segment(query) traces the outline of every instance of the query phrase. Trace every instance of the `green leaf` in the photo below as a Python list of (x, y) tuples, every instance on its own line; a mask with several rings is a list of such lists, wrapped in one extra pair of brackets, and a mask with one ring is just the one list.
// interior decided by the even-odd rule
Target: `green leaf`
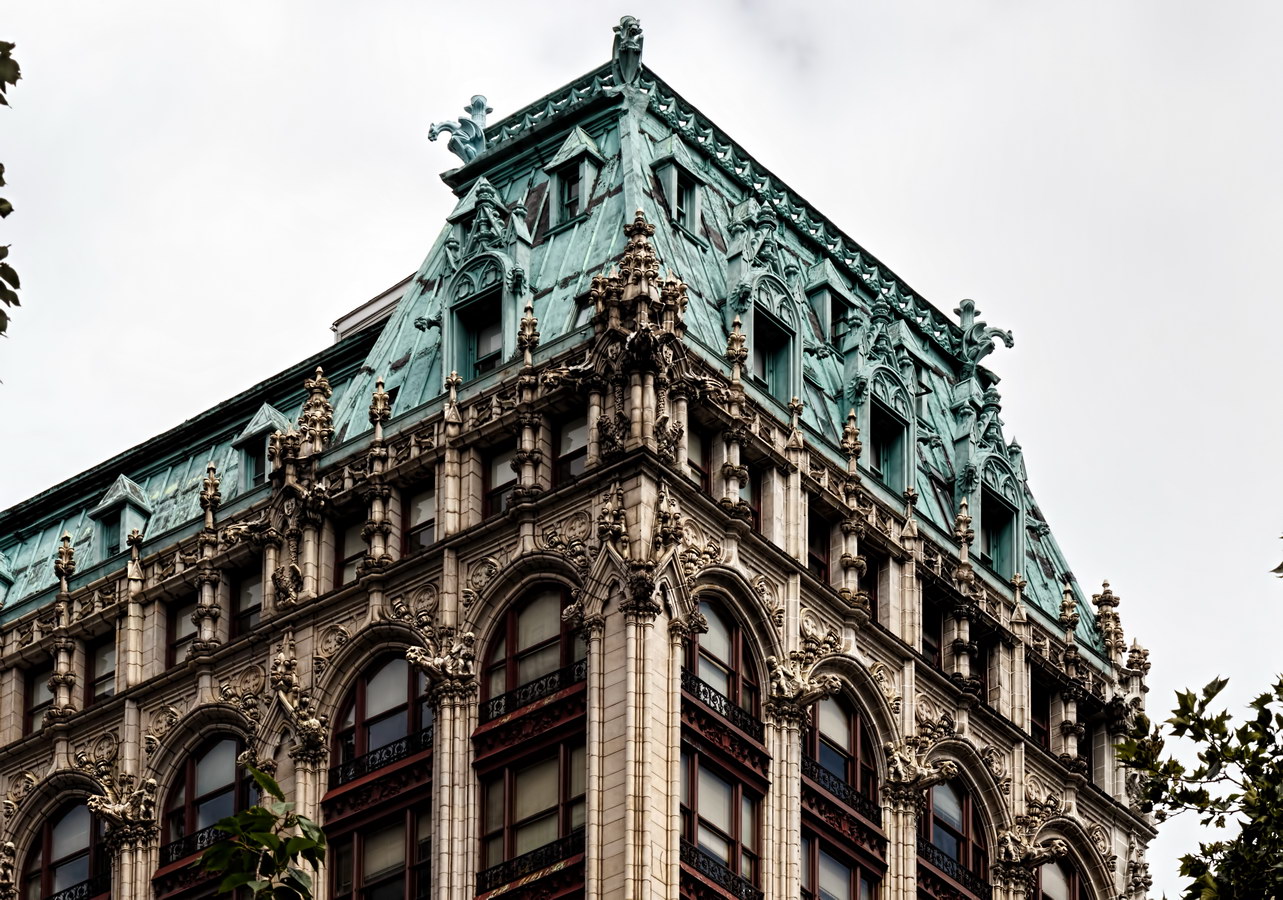
[(0, 197), (0, 218), (4, 218), (13, 212), (13, 205), (6, 199)]
[(280, 801), (284, 801), (285, 797), (277, 782), (268, 775), (260, 770), (252, 766), (246, 766), (247, 770), (262, 793), (270, 796)]

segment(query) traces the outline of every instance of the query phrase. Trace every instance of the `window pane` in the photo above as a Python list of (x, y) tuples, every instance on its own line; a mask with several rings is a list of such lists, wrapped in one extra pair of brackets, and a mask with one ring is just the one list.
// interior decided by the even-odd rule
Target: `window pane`
[(115, 667), (116, 649), (114, 640), (110, 640), (96, 646), (94, 650), (93, 673), (95, 679), (114, 674)]
[(932, 843), (951, 859), (958, 860), (959, 854), (959, 841), (957, 837), (937, 824), (933, 828)]
[(336, 893), (345, 894), (351, 891), (353, 883), (353, 853), (351, 841), (349, 839), (332, 846), (333, 850), (334, 868), (334, 881)]
[(407, 703), (408, 672), (406, 659), (394, 658), (387, 663), (372, 677), (368, 679), (366, 687), (366, 717), (370, 718)]
[(248, 574), (242, 577), (238, 586), (238, 596), (236, 600), (236, 606), (238, 611), (250, 610), (261, 606), (262, 598), (262, 577), (260, 572), (259, 574)]
[(52, 858), (56, 860), (88, 849), (90, 841), (90, 831), (91, 817), (87, 806), (80, 804), (66, 812), (52, 830)]
[(408, 711), (404, 710), (369, 724), (367, 746), (370, 751), (378, 749), (403, 738), (408, 734)]
[(561, 599), (558, 591), (543, 591), (517, 615), (517, 650), (520, 651), (558, 636), (561, 629), (560, 613), (561, 607)]
[(432, 827), (432, 817), (430, 809), (419, 812), (416, 822), (416, 861), (425, 861), (430, 858)]
[(586, 804), (582, 799), (571, 805), (570, 812), (570, 826), (571, 830), (575, 830), (584, 826), (586, 822)]
[(515, 456), (515, 448), (501, 451), (490, 458), (489, 467), (489, 486), (493, 488), (515, 480), (516, 476), (511, 465)]
[(850, 755), (854, 753), (851, 737), (850, 717), (837, 701), (827, 697), (818, 704), (818, 721), (819, 731), (835, 745), (844, 750)]
[(851, 877), (851, 870), (826, 852), (821, 851), (819, 855), (819, 868), (820, 896), (826, 900), (852, 900), (852, 895), (850, 887)]
[(485, 322), (478, 331), (476, 339), (477, 343), (477, 359), (502, 352), (502, 327), (500, 321)]
[(527, 654), (518, 660), (518, 684), (526, 684), (552, 672), (560, 668), (560, 647), (557, 642), (532, 653)]
[(950, 783), (937, 785), (933, 789), (933, 804), (935, 816), (948, 824), (960, 834), (965, 830), (962, 813), (962, 796)]
[(757, 826), (756, 803), (751, 797), (741, 795), (740, 842), (746, 849), (752, 850), (757, 848)]
[(235, 740), (225, 739), (214, 745), (196, 764), (196, 795), (201, 796), (232, 784), (235, 779), (235, 759), (237, 752)]
[(172, 613), (174, 617), (174, 634), (176, 642), (195, 635), (197, 628), (192, 619), (197, 604), (195, 600), (173, 608)]
[(399, 822), (393, 825), (377, 830), (365, 837), (363, 852), (363, 882), (367, 884), (393, 870), (405, 867), (405, 847), (404, 824)]
[(699, 636), (699, 645), (701, 649), (713, 655), (723, 662), (731, 662), (731, 631), (724, 619), (707, 603), (700, 603), (700, 610), (708, 622), (708, 631)]
[(1042, 866), (1040, 871), (1042, 880), (1042, 894), (1049, 900), (1075, 900), (1071, 897), (1069, 879), (1062, 865), (1057, 863)]
[(362, 521), (348, 525), (344, 530), (341, 539), (341, 556), (345, 559), (363, 550), (365, 545), (362, 532), (366, 523)]
[(514, 854), (520, 855), (543, 846), (557, 839), (557, 815), (554, 811), (544, 816), (526, 823), (516, 829)]
[(723, 695), (729, 695), (730, 684), (729, 679), (729, 673), (723, 668), (701, 654), (698, 665), (698, 677)]
[(844, 780), (848, 777), (847, 756), (823, 739), (819, 746), (819, 757), (818, 761), (823, 768)]
[(410, 497), (408, 505), (408, 520), (411, 525), (417, 525), (436, 518), (436, 496), (434, 487), (430, 487)]
[(55, 892), (77, 885), (88, 879), (89, 875), (89, 860), (88, 853), (84, 854), (59, 866), (54, 870), (53, 887)]
[(812, 876), (810, 858), (811, 839), (804, 836), (801, 840), (801, 857), (802, 861), (801, 872), (801, 887), (808, 891), (812, 889)]
[(730, 846), (728, 841), (705, 826), (701, 823), (698, 835), (698, 846), (725, 864), (730, 864)]
[(562, 456), (587, 446), (588, 432), (588, 426), (586, 416), (581, 416), (563, 424), (560, 429), (558, 439), (557, 455)]
[(698, 787), (699, 792), (698, 799), (700, 817), (727, 834), (732, 834), (733, 789), (730, 784), (702, 767), (699, 772)]
[(515, 777), (514, 820), (519, 821), (542, 811), (556, 806), (558, 799), (558, 762), (556, 758), (550, 758), (519, 771)]
[(235, 812), (234, 805), (234, 796), (232, 791), (228, 790), (211, 797), (197, 805), (197, 819), (196, 826), (197, 830), (212, 826), (222, 819), (231, 815)]
[(570, 752), (569, 769), (569, 797), (578, 797), (586, 792), (586, 746), (574, 747)]
[(48, 683), (52, 675), (52, 669), (31, 670), (27, 675), (31, 700), (33, 707), (42, 707), (52, 703), (53, 695)]
[(680, 761), (680, 803), (685, 806), (690, 807), (690, 797), (689, 770), (690, 758), (688, 754), (682, 751)]
[(484, 790), (484, 811), (483, 830), (488, 833), (502, 828), (504, 823), (504, 784), (503, 775), (487, 780)]

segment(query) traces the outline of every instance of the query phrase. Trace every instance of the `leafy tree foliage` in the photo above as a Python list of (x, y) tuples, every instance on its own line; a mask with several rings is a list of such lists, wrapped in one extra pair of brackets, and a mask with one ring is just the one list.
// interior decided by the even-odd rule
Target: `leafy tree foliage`
[[(1250, 703), (1251, 717), (1236, 725), (1227, 711), (1210, 708), (1229, 681), (1216, 678), (1199, 693), (1177, 692), (1177, 708), (1164, 724), (1153, 726), (1141, 716), (1128, 738), (1118, 746), (1121, 762), (1139, 773), (1142, 808), (1160, 821), (1185, 811), (1196, 814), (1203, 825), (1229, 829), (1223, 839), (1200, 844), (1198, 852), (1181, 856), (1180, 873), (1190, 879), (1183, 896), (1187, 900), (1255, 900), (1283, 896), (1283, 698), (1283, 677)], [(1196, 743), (1198, 764), (1191, 768), (1165, 753), (1166, 730), (1173, 737)], [(1237, 826), (1238, 836), (1229, 836)]]
[[(20, 305), (16, 291), (20, 286), (18, 274), (6, 260), (9, 250), (7, 244), (0, 247), (0, 305), (0, 336), (6, 332), (9, 318), (6, 308)], [(12, 57), (13, 43), (0, 41), (0, 105), (8, 106), (7, 89), (19, 80), (21, 76), (19, 64)], [(13, 210), (11, 203), (0, 196), (0, 218), (7, 217)], [(0, 164), (0, 188), (5, 185), (3, 164)]]
[(218, 889), (219, 894), (232, 893), (243, 887), (248, 888), (256, 900), (310, 900), (313, 896), (313, 876), (300, 866), (305, 861), (315, 873), (325, 856), (325, 837), (320, 827), (310, 819), (293, 812), (293, 804), (285, 802), (283, 792), (275, 780), (255, 767), (247, 765), (247, 769), (260, 791), (264, 804), (247, 809), (219, 821), (215, 827), (230, 837), (206, 848), (196, 865), (209, 873), (223, 876)]

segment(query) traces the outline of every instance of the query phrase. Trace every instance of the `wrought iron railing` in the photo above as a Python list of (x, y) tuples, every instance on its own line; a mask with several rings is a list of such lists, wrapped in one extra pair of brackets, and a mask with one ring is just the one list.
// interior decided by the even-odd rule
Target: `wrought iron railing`
[(164, 845), (161, 849), (161, 865), (167, 865), (182, 860), (202, 851), (227, 837), (226, 833), (219, 830), (213, 825), (197, 831)]
[(924, 837), (918, 836), (918, 855), (969, 892), (984, 900), (991, 900), (993, 888), (990, 884), (962, 866), (958, 861), (949, 856)]
[(814, 782), (868, 820), (880, 826), (882, 822), (882, 810), (876, 803), (849, 784), (838, 775), (823, 767), (818, 761), (807, 755), (802, 756), (802, 774)]
[(576, 855), (585, 852), (585, 831), (581, 828), (564, 837), (522, 855), (495, 865), (479, 873), (477, 877), (477, 892), (489, 891)]
[(479, 712), (479, 722), (483, 724), (503, 716), (543, 698), (551, 695), (573, 684), (586, 680), (587, 674), (587, 659), (582, 659), (570, 665), (550, 673), (519, 687), (512, 691), (490, 699), (481, 705)]
[(45, 900), (87, 900), (109, 892), (111, 888), (111, 876), (109, 872), (104, 872), (70, 887), (64, 889), (50, 896)]
[(354, 759), (330, 768), (329, 785), (331, 789), (345, 784), (385, 767), (401, 761), (418, 753), (432, 748), (434, 737), (434, 726), (430, 724), (425, 728), (414, 734), (406, 736)]
[(762, 900), (764, 894), (748, 880), (733, 872), (723, 863), (715, 857), (707, 853), (691, 842), (683, 838), (680, 845), (680, 861), (693, 869), (740, 900)]
[(682, 669), (682, 689), (689, 693), (701, 702), (759, 742), (764, 740), (764, 727), (761, 721), (746, 711), (732, 703), (726, 696), (707, 683), (698, 678), (692, 671)]

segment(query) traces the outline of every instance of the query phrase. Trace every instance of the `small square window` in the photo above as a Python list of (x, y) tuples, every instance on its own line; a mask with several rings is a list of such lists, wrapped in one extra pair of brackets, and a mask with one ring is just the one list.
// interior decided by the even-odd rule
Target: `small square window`
[(434, 484), (430, 483), (417, 492), (409, 496), (406, 502), (404, 553), (409, 556), (421, 552), (433, 544), (436, 539), (437, 499)]
[(234, 637), (251, 632), (257, 627), (261, 619), (263, 587), (262, 571), (246, 571), (233, 583), (233, 613), (231, 625), (232, 636)]

